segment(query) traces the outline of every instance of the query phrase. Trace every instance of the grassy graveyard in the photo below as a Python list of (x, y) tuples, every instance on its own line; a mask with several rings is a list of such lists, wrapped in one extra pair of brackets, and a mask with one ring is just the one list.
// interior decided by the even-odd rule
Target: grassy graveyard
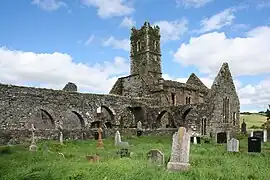
[[(262, 145), (262, 153), (258, 154), (247, 154), (247, 137), (239, 137), (240, 141), (240, 153), (227, 153), (225, 144), (218, 145), (212, 144), (191, 145), (190, 161), (192, 168), (189, 172), (175, 173), (168, 172), (165, 167), (159, 167), (148, 162), (146, 154), (151, 149), (160, 149), (165, 155), (165, 161), (169, 158), (171, 150), (172, 137), (122, 137), (122, 140), (130, 142), (130, 151), (133, 152), (131, 158), (120, 158), (116, 153), (117, 150), (114, 146), (114, 138), (109, 138), (104, 140), (105, 149), (101, 150), (96, 150), (96, 140), (66, 142), (62, 147), (57, 141), (38, 142), (39, 150), (36, 152), (28, 152), (29, 144), (6, 147), (1, 146), (0, 157), (0, 179), (33, 180), (76, 179), (111, 180), (152, 180), (195, 179), (206, 180), (213, 179), (218, 180), (241, 179), (245, 180), (250, 179), (257, 179), (259, 180), (270, 179), (270, 144), (269, 142)], [(94, 154), (96, 153), (100, 154), (100, 162), (88, 162), (85, 156)], [(48, 152), (44, 147), (46, 143), (51, 152)], [(64, 158), (56, 152), (62, 152), (66, 158)]]

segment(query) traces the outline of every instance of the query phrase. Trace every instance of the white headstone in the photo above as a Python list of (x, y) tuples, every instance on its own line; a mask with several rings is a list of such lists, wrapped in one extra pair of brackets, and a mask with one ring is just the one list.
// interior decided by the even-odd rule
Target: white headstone
[(253, 137), (253, 131), (251, 131), (250, 136), (251, 137)]
[(60, 137), (59, 138), (60, 144), (63, 144), (63, 134), (61, 130), (60, 133)]
[(115, 136), (115, 146), (118, 146), (121, 142), (121, 136), (119, 131), (116, 131)]
[(267, 131), (268, 130), (264, 129), (263, 134), (263, 142), (267, 142)]
[(141, 121), (138, 121), (137, 124), (137, 128), (138, 130), (142, 130), (142, 125)]
[(197, 137), (194, 137), (193, 144), (197, 144)]
[(239, 140), (233, 138), (227, 142), (227, 151), (230, 152), (239, 152)]
[(187, 133), (185, 128), (184, 127), (180, 127), (178, 131), (179, 132), (174, 133), (173, 137), (172, 148), (171, 156), (170, 161), (167, 165), (167, 169), (171, 171), (184, 171), (189, 169), (190, 167), (189, 161), (190, 147), (190, 135)]

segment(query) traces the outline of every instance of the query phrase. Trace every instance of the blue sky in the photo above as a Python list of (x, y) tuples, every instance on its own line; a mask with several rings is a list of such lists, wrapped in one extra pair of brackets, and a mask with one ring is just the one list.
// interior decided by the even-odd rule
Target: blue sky
[(209, 88), (212, 83), (213, 79), (223, 62), (227, 61), (234, 76), (235, 82), (240, 98), (242, 111), (253, 111), (264, 110), (270, 102), (270, 12), (270, 0), (132, 0), (9, 0), (0, 2), (0, 20), (1, 24), (0, 33), (0, 83), (33, 86), (60, 89), (69, 81), (76, 83), (80, 91), (84, 92), (107, 93), (118, 77), (129, 74), (129, 35), (131, 26), (141, 27), (145, 21), (160, 26), (162, 38), (162, 66), (165, 79), (170, 79), (184, 82), (192, 72), (196, 73)]

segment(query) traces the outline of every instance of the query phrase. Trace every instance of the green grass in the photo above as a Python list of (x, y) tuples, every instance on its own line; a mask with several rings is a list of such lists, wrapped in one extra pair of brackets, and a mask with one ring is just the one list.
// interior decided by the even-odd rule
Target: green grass
[[(247, 143), (246, 138), (240, 141), (240, 149), (242, 152), (234, 154), (226, 152), (225, 145), (204, 144), (200, 145), (191, 145), (191, 150), (190, 161), (192, 169), (188, 172), (176, 173), (168, 172), (165, 167), (159, 167), (148, 162), (146, 155), (149, 150), (153, 148), (161, 150), (165, 155), (165, 159), (169, 159), (171, 148), (171, 137), (131, 137), (126, 139), (131, 145), (130, 150), (133, 154), (132, 158), (121, 158), (116, 155), (117, 150), (114, 146), (113, 138), (104, 139), (105, 150), (96, 150), (96, 141), (92, 140), (84, 141), (74, 141), (66, 142), (64, 147), (53, 141), (41, 142), (37, 143), (40, 148), (37, 152), (28, 152), (29, 144), (13, 146), (6, 149), (8, 147), (1, 147), (0, 156), (0, 179), (13, 180), (52, 180), (56, 179), (63, 180), (75, 179), (98, 180), (185, 180), (208, 180), (212, 179), (217, 180), (242, 180), (254, 179), (263, 180), (270, 179), (270, 143), (263, 145), (263, 152), (260, 154), (247, 154)], [(85, 155), (89, 154), (99, 153), (101, 157), (100, 163), (91, 163), (86, 160)], [(47, 143), (52, 153), (47, 152), (43, 150), (44, 143)], [(61, 152), (66, 156), (64, 158), (55, 152)]]
[(240, 118), (240, 125), (243, 121), (243, 119), (244, 119), (247, 125), (247, 129), (251, 129), (251, 128), (253, 125), (257, 127), (261, 127), (262, 124), (266, 122), (267, 119), (266, 116), (265, 116), (258, 114), (253, 114), (249, 115), (241, 115)]

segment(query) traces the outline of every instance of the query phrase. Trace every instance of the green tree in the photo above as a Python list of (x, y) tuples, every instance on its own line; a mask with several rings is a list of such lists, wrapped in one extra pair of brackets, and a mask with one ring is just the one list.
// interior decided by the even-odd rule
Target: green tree
[(269, 107), (266, 111), (265, 114), (266, 112), (267, 120), (269, 120), (270, 118), (270, 104), (268, 105)]

